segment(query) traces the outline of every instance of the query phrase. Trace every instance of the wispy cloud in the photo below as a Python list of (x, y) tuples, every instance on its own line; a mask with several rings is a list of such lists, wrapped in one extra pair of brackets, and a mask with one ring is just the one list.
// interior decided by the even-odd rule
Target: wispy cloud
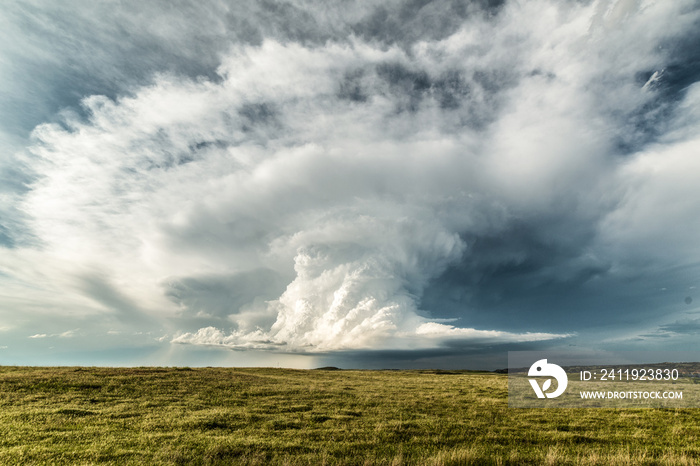
[(54, 338), (52, 337), (65, 338), (71, 338), (75, 336), (77, 330), (69, 330), (64, 332), (51, 334), (42, 333), (38, 333), (30, 336), (27, 338), (33, 339)]

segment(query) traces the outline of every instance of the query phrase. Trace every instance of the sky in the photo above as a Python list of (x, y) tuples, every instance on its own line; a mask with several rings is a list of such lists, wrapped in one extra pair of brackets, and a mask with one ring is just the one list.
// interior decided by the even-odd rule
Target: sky
[(27, 0), (3, 4), (0, 21), (0, 364), (61, 365), (268, 366), (308, 368), (331, 365), (347, 368), (505, 368), (508, 351), (523, 350), (697, 350), (700, 325), (700, 3), (695, 0), (530, 0), (449, 0), (196, 2), (192, 1), (54, 2)]

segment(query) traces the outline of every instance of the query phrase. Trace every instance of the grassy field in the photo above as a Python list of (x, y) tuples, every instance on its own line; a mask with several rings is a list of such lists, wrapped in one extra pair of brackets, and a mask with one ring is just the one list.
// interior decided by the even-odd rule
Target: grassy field
[(666, 464), (671, 465), (700, 464), (700, 419), (697, 410), (509, 409), (507, 405), (507, 378), (501, 374), (422, 371), (311, 371), (277, 369), (181, 368), (46, 368), (0, 367), (0, 464), (352, 464), (421, 465), (500, 464)]

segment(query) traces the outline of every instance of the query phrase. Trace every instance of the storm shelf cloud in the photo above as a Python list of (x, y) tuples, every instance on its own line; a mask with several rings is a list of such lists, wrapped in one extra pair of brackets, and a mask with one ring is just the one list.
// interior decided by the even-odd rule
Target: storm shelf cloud
[[(309, 1), (195, 4), (190, 2), (94, 4), (76, 0), (58, 6), (32, 1), (7, 6), (1, 14), (0, 67), (7, 83), (0, 97), (0, 343), (8, 342), (0, 361), (42, 361), (43, 344), (62, 345), (66, 362), (82, 351), (98, 351), (109, 360), (178, 364), (183, 351), (227, 351), (227, 363), (245, 362), (243, 354), (323, 356), (359, 354), (448, 355), (506, 348), (578, 344), (594, 345), (689, 344), (683, 321), (695, 326), (693, 298), (700, 257), (700, 5), (691, 0), (380, 2), (355, 1), (323, 6)], [(143, 350), (143, 359), (113, 356), (126, 348)]]

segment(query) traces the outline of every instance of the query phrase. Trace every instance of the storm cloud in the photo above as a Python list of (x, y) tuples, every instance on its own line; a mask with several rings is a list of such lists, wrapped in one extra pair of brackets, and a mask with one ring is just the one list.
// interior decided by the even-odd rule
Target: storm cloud
[[(0, 233), (0, 310), (6, 332), (55, 335), (78, 327), (88, 334), (149, 333), (150, 345), (199, 346), (304, 354), (367, 351), (445, 351), (550, 341), (635, 342), (656, 331), (674, 331), (691, 307), (682, 300), (691, 293), (698, 273), (700, 106), (700, 8), (693, 2), (620, 1), (614, 2), (383, 2), (382, 7), (355, 1), (321, 8), (305, 2), (261, 2), (245, 7), (224, 3), (198, 8), (188, 2), (90, 6), (77, 2), (61, 9), (29, 3), (3, 12), (3, 18), (22, 39), (3, 48), (5, 58), (33, 50), (17, 63), (2, 62), (12, 71), (14, 91), (2, 96), (10, 104), (0, 118), (11, 152), (4, 160), (5, 195)], [(30, 324), (46, 317), (46, 328)], [(671, 299), (661, 288), (683, 296)]]

